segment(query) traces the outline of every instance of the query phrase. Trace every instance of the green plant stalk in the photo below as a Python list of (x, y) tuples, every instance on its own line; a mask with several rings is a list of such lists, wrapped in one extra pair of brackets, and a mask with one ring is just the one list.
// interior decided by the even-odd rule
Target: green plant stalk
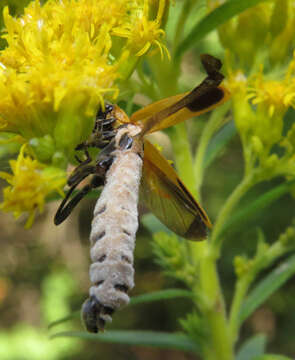
[(252, 186), (254, 185), (254, 172), (252, 171), (246, 176), (242, 180), (229, 197), (221, 210), (214, 225), (211, 237), (211, 244), (213, 252), (215, 253), (217, 258), (219, 257), (220, 250), (222, 243), (222, 239), (223, 239), (220, 235), (223, 226), (232, 212), (234, 208), (238, 203), (242, 197), (248, 190)]
[(244, 167), (245, 171), (244, 169), (245, 176), (246, 176), (252, 172), (255, 165), (255, 164), (257, 157), (253, 152), (251, 147), (247, 146), (246, 135), (242, 134), (240, 138), (241, 138), (243, 153), (244, 163), (245, 163)]
[(123, 58), (123, 56), (127, 58), (128, 56), (128, 61), (121, 62), (121, 64), (118, 70), (118, 71), (120, 74), (120, 81), (123, 82), (127, 80), (131, 76), (138, 64), (140, 59), (140, 57), (134, 55), (130, 50), (126, 50), (126, 51), (122, 56)]
[(196, 181), (194, 175), (192, 171), (193, 167), (193, 160), (190, 145), (188, 138), (187, 129), (185, 123), (180, 124), (168, 129), (167, 131), (171, 140), (177, 171), (181, 179), (196, 198), (200, 197), (197, 193), (195, 185)]
[(207, 251), (204, 252), (203, 257), (200, 262), (200, 284), (201, 288), (199, 290), (204, 298), (204, 308), (201, 310), (207, 322), (210, 333), (210, 339), (204, 349), (204, 359), (209, 360), (233, 360), (234, 356), (231, 339), (229, 335), (228, 326), (226, 316), (224, 301), (219, 282), (216, 265), (216, 256), (211, 250), (211, 244), (207, 242)]
[(239, 318), (239, 313), (244, 299), (252, 282), (255, 277), (255, 275), (253, 271), (252, 271), (247, 274), (241, 278), (237, 280), (235, 292), (231, 308), (229, 319), (229, 330), (233, 343), (235, 343), (238, 337), (239, 327), (240, 329)]
[[(228, 333), (224, 302), (219, 283), (216, 267), (216, 259), (212, 254), (208, 243), (203, 242), (200, 249), (200, 244), (191, 243), (192, 257), (195, 263), (200, 262), (200, 274), (201, 292), (205, 299), (204, 314), (208, 322), (211, 333), (210, 345), (206, 346), (204, 350), (205, 360), (233, 360), (232, 345)], [(185, 124), (180, 124), (168, 130), (172, 142), (177, 168), (181, 178), (196, 197), (195, 178), (192, 176), (193, 162)], [(193, 288), (194, 292), (200, 293), (200, 287), (196, 284)], [(197, 252), (202, 251), (202, 256)]]
[(148, 80), (144, 73), (143, 69), (143, 65), (142, 61), (139, 67), (138, 65), (137, 72), (137, 73), (141, 82), (140, 91), (142, 93), (149, 97), (152, 100), (156, 100), (157, 98), (157, 96), (154, 84), (153, 83), (153, 78), (150, 78), (148, 82)]
[(254, 262), (251, 266), (249, 272), (240, 277), (237, 282), (234, 296), (230, 312), (229, 321), (229, 327), (230, 335), (234, 343), (236, 342), (241, 324), (239, 316), (240, 311), (249, 288), (259, 272), (264, 269), (268, 267), (281, 256), (289, 250), (284, 247), (282, 243), (277, 241), (265, 252), (255, 258)]
[[(231, 360), (234, 358), (233, 353), (232, 342), (229, 334), (224, 302), (216, 267), (216, 262), (217, 258), (210, 243), (203, 242), (202, 249), (196, 244), (191, 244), (192, 256), (195, 263), (200, 262), (200, 285), (193, 286), (194, 292), (200, 292), (204, 301), (202, 308), (202, 312), (209, 326), (211, 336), (208, 341), (208, 345), (204, 347), (204, 359), (209, 360)], [(193, 162), (185, 124), (181, 124), (169, 130), (169, 134), (171, 139), (178, 171), (182, 179), (196, 197), (195, 178), (192, 174)], [(214, 132), (224, 116), (225, 109), (217, 116), (212, 120), (207, 133), (203, 142), (204, 151), (199, 158), (201, 164), (203, 163), (203, 159), (207, 145)], [(200, 249), (202, 253), (202, 256), (198, 253)]]
[(212, 232), (211, 240), (208, 244), (207, 251), (204, 252), (203, 257), (200, 262), (200, 278), (201, 292), (205, 299), (206, 306), (203, 313), (207, 320), (211, 335), (211, 343), (204, 350), (205, 360), (230, 360), (234, 358), (233, 349), (233, 339), (230, 332), (227, 320), (223, 295), (219, 282), (216, 263), (219, 255), (221, 244), (221, 239), (219, 236), (222, 227), (233, 209), (245, 193), (253, 184), (253, 174), (245, 177), (228, 199), (221, 211)]
[[(161, 59), (160, 53), (154, 56), (146, 59), (148, 62), (150, 69), (152, 73), (152, 79), (159, 89), (159, 93), (160, 99), (168, 97), (179, 93), (179, 86), (178, 82), (181, 70), (180, 67), (180, 63), (176, 65), (176, 64), (168, 59), (166, 55)], [(155, 100), (160, 100), (158, 99), (152, 99)]]
[(204, 174), (204, 160), (206, 152), (208, 145), (214, 134), (218, 129), (223, 121), (224, 117), (228, 110), (230, 106), (230, 102), (228, 102), (222, 106), (218, 108), (213, 112), (211, 114), (209, 120), (206, 124), (201, 136), (194, 163), (194, 171), (196, 182), (196, 189), (199, 196), (199, 200), (201, 199), (200, 190), (203, 182)]

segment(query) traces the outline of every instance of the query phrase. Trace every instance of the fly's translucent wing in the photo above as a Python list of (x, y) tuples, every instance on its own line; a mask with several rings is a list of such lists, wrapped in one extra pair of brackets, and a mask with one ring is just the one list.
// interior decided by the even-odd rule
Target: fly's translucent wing
[(207, 77), (197, 86), (190, 92), (170, 97), (151, 104), (136, 112), (131, 116), (130, 121), (135, 124), (142, 127), (141, 137), (145, 134), (160, 130), (174, 125), (178, 123), (212, 110), (229, 99), (229, 93), (224, 87), (220, 85), (224, 77), (219, 71), (221, 68), (222, 64), (220, 60), (208, 54), (202, 54), (201, 59), (202, 63), (207, 73)]
[(201, 91), (200, 92), (200, 86), (190, 92), (170, 97), (151, 104), (136, 112), (131, 116), (130, 121), (135, 124), (142, 126), (143, 129), (142, 134), (154, 132), (174, 125), (184, 121), (193, 117), (199, 116), (204, 113), (214, 109), (229, 99), (229, 93), (223, 86), (213, 87), (208, 87), (202, 86)]
[(205, 238), (207, 233), (207, 228), (211, 228), (211, 224), (205, 212), (193, 197), (179, 178), (176, 172), (166, 159), (160, 153), (148, 140), (144, 140), (144, 158), (142, 178), (140, 193), (141, 200), (159, 219), (159, 220), (175, 233), (189, 240), (201, 240)]

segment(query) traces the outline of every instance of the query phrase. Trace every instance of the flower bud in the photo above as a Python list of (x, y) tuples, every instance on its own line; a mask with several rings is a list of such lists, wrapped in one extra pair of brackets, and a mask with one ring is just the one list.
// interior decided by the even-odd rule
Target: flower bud
[(252, 148), (255, 153), (259, 155), (261, 155), (263, 151), (263, 145), (259, 137), (257, 136), (252, 136), (251, 139)]
[(253, 264), (253, 260), (250, 260), (244, 256), (236, 256), (234, 259), (234, 264), (235, 272), (238, 278), (240, 278), (244, 275), (248, 273), (251, 268), (252, 264)]
[(29, 143), (35, 154), (38, 160), (43, 163), (50, 162), (55, 150), (55, 148), (54, 141), (50, 135), (45, 135), (44, 137), (36, 138), (32, 138)]

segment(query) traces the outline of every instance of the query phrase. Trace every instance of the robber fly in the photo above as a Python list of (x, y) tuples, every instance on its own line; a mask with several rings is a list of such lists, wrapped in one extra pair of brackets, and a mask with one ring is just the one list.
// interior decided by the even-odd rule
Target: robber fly
[[(208, 75), (201, 84), (188, 93), (173, 96), (151, 104), (136, 112), (129, 118), (122, 109), (115, 105), (108, 104), (104, 111), (100, 110), (97, 115), (93, 131), (89, 139), (75, 148), (84, 151), (85, 160), (77, 159), (80, 163), (68, 179), (69, 191), (55, 214), (55, 224), (59, 224), (66, 219), (76, 205), (88, 192), (97, 187), (105, 186), (96, 204), (90, 237), (92, 264), (90, 268), (90, 279), (93, 285), (89, 292), (90, 296), (85, 302), (82, 308), (82, 316), (88, 332), (96, 332), (104, 328), (105, 323), (111, 320), (112, 313), (121, 306), (127, 304), (129, 300), (127, 293), (134, 285), (133, 253), (138, 222), (138, 214), (137, 210), (138, 196), (165, 225), (177, 234), (189, 240), (201, 240), (206, 237), (207, 229), (211, 227), (210, 220), (202, 208), (189, 192), (171, 165), (149, 141), (144, 139), (145, 135), (168, 127), (211, 110), (223, 103), (229, 98), (229, 93), (221, 84), (224, 77), (220, 72), (221, 61), (209, 55), (201, 55), (201, 61)], [(85, 179), (90, 174), (92, 179), (70, 200), (71, 195), (81, 181)], [(89, 146), (101, 149), (97, 157), (93, 162), (88, 152)]]

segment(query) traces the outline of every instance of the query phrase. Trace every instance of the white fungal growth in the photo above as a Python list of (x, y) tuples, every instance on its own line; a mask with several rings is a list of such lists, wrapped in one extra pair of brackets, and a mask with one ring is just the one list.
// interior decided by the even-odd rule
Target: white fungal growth
[[(91, 247), (90, 255), (93, 263), (90, 267), (90, 279), (93, 284), (90, 289), (90, 298), (94, 298), (100, 306), (96, 307), (98, 314), (95, 314), (96, 320), (98, 327), (103, 327), (104, 322), (111, 321), (110, 313), (102, 309), (115, 310), (129, 302), (128, 291), (134, 287), (133, 253), (135, 245), (136, 233), (138, 226), (138, 212), (137, 208), (139, 187), (141, 178), (143, 148), (142, 141), (135, 136), (140, 132), (140, 128), (134, 125), (129, 124), (125, 128), (119, 129), (115, 137), (116, 149), (112, 154), (114, 160), (106, 175), (106, 182), (99, 199), (96, 204), (90, 237)], [(120, 139), (126, 134), (133, 140), (132, 145), (129, 149), (120, 149)]]

